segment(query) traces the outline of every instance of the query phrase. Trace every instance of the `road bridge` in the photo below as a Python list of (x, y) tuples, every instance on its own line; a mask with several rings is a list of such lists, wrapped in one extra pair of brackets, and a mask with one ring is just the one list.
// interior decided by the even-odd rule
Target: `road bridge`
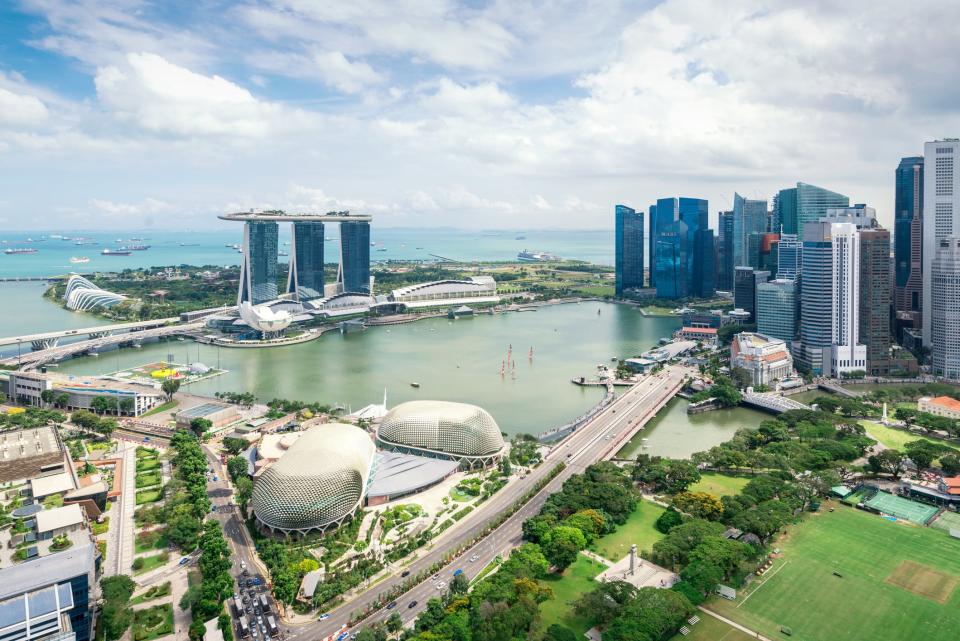
[(809, 410), (813, 408), (807, 405), (788, 397), (781, 396), (775, 393), (755, 393), (752, 392), (743, 394), (742, 399), (743, 403), (760, 409), (779, 414), (791, 410)]
[(204, 321), (198, 322), (164, 326), (123, 333), (111, 334), (103, 334), (96, 337), (61, 346), (56, 346), (19, 355), (0, 360), (0, 364), (10, 367), (18, 367), (24, 370), (30, 370), (45, 364), (61, 361), (80, 354), (100, 351), (105, 348), (127, 343), (136, 344), (143, 340), (184, 334), (204, 327)]
[[(446, 563), (437, 574), (448, 583), (456, 569), (460, 569), (471, 580), (497, 556), (522, 543), (522, 523), (537, 513), (550, 495), (560, 490), (566, 480), (595, 462), (612, 458), (627, 440), (673, 397), (684, 381), (695, 370), (672, 364), (658, 374), (645, 377), (585, 424), (551, 449), (543, 463), (521, 480), (514, 480), (468, 515), (455, 527), (435, 538), (419, 558), (404, 567), (414, 577), (453, 555), (454, 559)], [(357, 627), (383, 621), (393, 612), (397, 612), (406, 624), (424, 610), (429, 598), (442, 594), (429, 579), (412, 586), (400, 597), (396, 608), (387, 611), (384, 595), (409, 581), (394, 572), (371, 589), (332, 609), (328, 619), (298, 626), (285, 624), (287, 641), (322, 641), (340, 634), (352, 613), (373, 612)], [(560, 463), (565, 463), (565, 468), (539, 492), (504, 522), (475, 544), (471, 543), (476, 535), (492, 525), (500, 513), (508, 510)], [(230, 536), (237, 558), (246, 559), (249, 567), (254, 554), (248, 538), (239, 534)], [(478, 557), (474, 563), (467, 560), (474, 556)]]
[(42, 350), (57, 346), (60, 338), (86, 336), (90, 338), (98, 338), (120, 332), (130, 332), (167, 325), (179, 322), (178, 316), (151, 320), (112, 324), (23, 335), (0, 338), (0, 345), (17, 345), (30, 344), (34, 350)]
[(827, 381), (818, 381), (817, 384), (820, 389), (843, 396), (851, 398), (858, 398), (862, 393), (852, 391), (852, 390), (845, 388), (838, 384)]

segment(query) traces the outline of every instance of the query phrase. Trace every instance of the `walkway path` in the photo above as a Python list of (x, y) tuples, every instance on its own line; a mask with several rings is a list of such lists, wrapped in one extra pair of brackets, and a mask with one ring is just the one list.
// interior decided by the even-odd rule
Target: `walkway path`
[(124, 478), (122, 486), (123, 490), (122, 496), (118, 500), (117, 522), (110, 527), (117, 527), (119, 535), (116, 551), (115, 574), (125, 574), (130, 575), (134, 557), (135, 541), (135, 531), (134, 515), (136, 504), (136, 491), (135, 487), (136, 467), (136, 445), (132, 443), (125, 443), (122, 453)]
[(582, 550), (581, 553), (587, 557), (593, 560), (603, 564), (609, 567), (615, 564), (609, 560), (604, 557), (589, 550)]
[(774, 640), (744, 626), (714, 612), (702, 606), (698, 606), (699, 610), (753, 637), (762, 641), (774, 641)]

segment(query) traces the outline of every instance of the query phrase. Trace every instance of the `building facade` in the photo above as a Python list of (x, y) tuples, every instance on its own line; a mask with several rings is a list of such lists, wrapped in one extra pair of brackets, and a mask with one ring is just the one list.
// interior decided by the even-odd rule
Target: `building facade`
[(922, 328), (922, 257), (923, 229), (922, 225), (924, 182), (924, 157), (904, 157), (895, 171), (894, 248), (895, 276), (895, 296), (894, 303), (898, 318), (909, 322), (910, 327), (918, 329)]
[(774, 386), (777, 381), (789, 376), (793, 373), (793, 360), (785, 342), (779, 339), (759, 333), (752, 333), (744, 332), (734, 336), (731, 346), (731, 368), (742, 368), (751, 375), (752, 385), (761, 385)]
[[(934, 304), (931, 294), (933, 290), (933, 262), (943, 248), (947, 252), (951, 250), (950, 246), (942, 248), (938, 242), (943, 239), (960, 236), (960, 158), (960, 139), (947, 139), (925, 143), (924, 155), (923, 206), (922, 222), (923, 236), (922, 267), (922, 283), (923, 289), (921, 297), (923, 336), (923, 344), (934, 351), (932, 321), (929, 317)], [(945, 354), (952, 350), (947, 346), (941, 346), (940, 353)], [(945, 252), (945, 260), (950, 261)]]
[(721, 290), (729, 292), (733, 291), (734, 264), (733, 259), (733, 211), (721, 211), (719, 215), (717, 241), (717, 280), (716, 287)]
[(340, 224), (341, 244), (341, 257), (338, 281), (342, 286), (342, 292), (371, 293), (370, 276), (370, 222), (344, 222)]
[(615, 295), (619, 298), (623, 297), (625, 291), (644, 287), (644, 214), (624, 205), (616, 205), (615, 210)]
[(918, 411), (946, 417), (955, 420), (960, 420), (960, 401), (948, 396), (939, 396), (937, 397), (921, 397), (918, 401)]
[(289, 268), (287, 292), (295, 294), (297, 299), (301, 301), (317, 299), (324, 296), (325, 277), (324, 270), (324, 224), (319, 222), (293, 222), (292, 227), (291, 252)]
[(751, 234), (758, 233), (765, 233), (767, 229), (767, 221), (768, 213), (766, 200), (755, 200), (747, 199), (735, 192), (733, 212), (733, 263), (734, 267), (749, 265), (749, 239)]
[(859, 230), (860, 240), (860, 340), (866, 346), (867, 364), (867, 373), (872, 376), (884, 376), (890, 373), (891, 328), (891, 305), (890, 234), (888, 230), (879, 228)]
[(240, 287), (237, 305), (247, 301), (254, 305), (278, 299), (278, 226), (277, 222), (257, 221), (247, 221), (244, 226), (243, 250), (244, 258), (241, 266)]
[(936, 295), (924, 299), (930, 302), (929, 313), (924, 312), (924, 322), (930, 326), (930, 349), (932, 374), (951, 380), (960, 380), (960, 236), (939, 239), (931, 265), (931, 289)]
[(756, 300), (758, 283), (766, 282), (770, 278), (770, 273), (766, 271), (759, 271), (747, 266), (737, 266), (735, 270), (734, 285), (734, 307), (750, 314), (749, 322), (756, 323)]
[(654, 251), (651, 257), (651, 274), (655, 274), (650, 286), (656, 286), (658, 298), (711, 297), (715, 289), (716, 269), (716, 251), (713, 233), (708, 224), (708, 201), (701, 199), (680, 197), (659, 199), (655, 208), (655, 215), (651, 221), (651, 229)]
[(799, 235), (802, 231), (797, 224), (797, 187), (780, 190), (777, 195), (775, 211), (774, 215), (781, 233)]
[(816, 222), (826, 215), (826, 211), (831, 208), (844, 208), (849, 206), (849, 198), (844, 195), (830, 191), (826, 189), (805, 183), (797, 182), (796, 210), (797, 228), (802, 234), (805, 224), (811, 222)]
[(795, 280), (799, 279), (802, 266), (802, 242), (799, 236), (795, 234), (787, 234), (785, 233), (780, 235), (779, 241), (777, 245), (777, 278)]
[(800, 347), (794, 351), (798, 358), (799, 365), (814, 375), (830, 374), (830, 349), (832, 338), (833, 297), (832, 292), (832, 244), (830, 234), (830, 223), (811, 223), (804, 228), (803, 241), (803, 260), (801, 272), (800, 313), (800, 323), (799, 327)]
[(776, 279), (756, 285), (756, 324), (758, 333), (783, 341), (787, 347), (792, 353), (792, 345), (796, 337), (797, 327), (798, 295), (797, 281), (790, 279)]
[(832, 295), (833, 315), (832, 319), (831, 372), (834, 376), (847, 373), (866, 370), (866, 347), (859, 341), (860, 323), (860, 276), (861, 272), (860, 247), (860, 234), (854, 223), (831, 223), (832, 249)]

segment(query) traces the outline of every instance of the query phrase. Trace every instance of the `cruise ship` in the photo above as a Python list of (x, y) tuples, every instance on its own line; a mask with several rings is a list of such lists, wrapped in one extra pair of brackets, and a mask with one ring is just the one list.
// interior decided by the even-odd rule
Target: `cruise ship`
[(525, 249), (517, 254), (517, 259), (521, 261), (534, 262), (547, 262), (561, 260), (558, 256), (539, 251), (529, 251)]

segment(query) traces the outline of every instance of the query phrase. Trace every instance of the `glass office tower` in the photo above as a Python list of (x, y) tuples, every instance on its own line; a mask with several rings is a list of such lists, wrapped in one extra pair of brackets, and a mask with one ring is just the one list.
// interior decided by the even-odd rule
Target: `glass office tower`
[(341, 246), (340, 281), (345, 292), (355, 292), (370, 293), (370, 224), (366, 222), (342, 222), (340, 226)]
[(797, 327), (797, 284), (795, 280), (789, 279), (778, 279), (767, 282), (761, 282), (756, 285), (756, 316), (757, 332), (766, 335), (783, 340), (792, 354)]
[[(797, 223), (797, 187), (785, 189), (779, 191), (776, 199), (776, 211), (775, 216), (783, 234), (790, 234), (799, 235)], [(772, 231), (780, 231), (778, 228)]]
[(831, 223), (811, 223), (804, 228), (803, 241), (803, 260), (801, 270), (802, 278), (799, 337), (802, 345), (798, 360), (813, 375), (830, 374), (829, 351), (833, 340), (832, 323), (834, 315), (833, 300), (833, 244), (831, 238)]
[(644, 214), (624, 205), (616, 205), (615, 210), (615, 295), (619, 298), (624, 296), (624, 291), (643, 287), (644, 254)]
[(291, 256), (287, 292), (295, 294), (297, 300), (302, 301), (324, 297), (324, 224), (315, 222), (293, 222), (292, 227), (292, 243), (293, 251)]
[(803, 233), (805, 223), (817, 222), (826, 215), (826, 210), (832, 208), (844, 208), (849, 207), (849, 197), (809, 184), (797, 182), (797, 228)]
[(921, 326), (922, 262), (922, 223), (924, 180), (924, 157), (904, 157), (895, 171), (894, 251), (895, 271), (895, 308), (898, 313), (906, 315), (914, 329)]
[(241, 280), (237, 303), (248, 302), (255, 305), (278, 299), (278, 224), (274, 222), (256, 221), (247, 221), (245, 225), (244, 233), (243, 262), (241, 269)]
[(687, 288), (688, 283), (684, 270), (685, 257), (687, 253), (687, 232), (685, 223), (681, 221), (674, 221), (661, 230), (657, 237), (655, 258), (656, 288), (658, 298), (683, 298), (689, 296)]
[(733, 263), (735, 267), (749, 265), (748, 246), (750, 235), (756, 233), (765, 233), (767, 229), (767, 201), (746, 199), (735, 192), (733, 215)]
[(725, 291), (732, 291), (734, 270), (733, 255), (733, 211), (724, 211), (719, 213), (719, 221), (716, 245), (717, 249), (717, 278), (716, 287)]
[(648, 248), (647, 255), (649, 278), (649, 285), (652, 289), (656, 287), (655, 269), (655, 264), (657, 228), (657, 222), (658, 218), (657, 211), (657, 206), (654, 204), (649, 207), (649, 231), (647, 239)]

